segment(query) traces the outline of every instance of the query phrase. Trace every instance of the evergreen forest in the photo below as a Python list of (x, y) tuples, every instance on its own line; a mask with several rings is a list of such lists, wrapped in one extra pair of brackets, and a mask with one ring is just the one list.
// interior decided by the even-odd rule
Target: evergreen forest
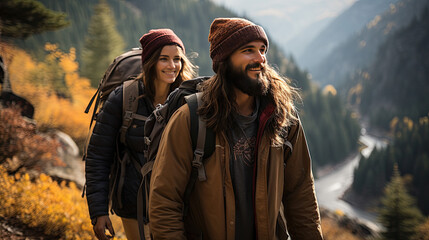
[(417, 206), (425, 215), (429, 214), (429, 193), (426, 189), (429, 184), (429, 124), (428, 115), (415, 122), (408, 118), (400, 119), (396, 118), (392, 121), (393, 135), (393, 141), (384, 149), (377, 149), (367, 158), (362, 158), (354, 173), (353, 190), (364, 196), (371, 197), (379, 197), (386, 184), (390, 179), (396, 163), (400, 172), (408, 180), (407, 185), (411, 195), (415, 196), (417, 200)]

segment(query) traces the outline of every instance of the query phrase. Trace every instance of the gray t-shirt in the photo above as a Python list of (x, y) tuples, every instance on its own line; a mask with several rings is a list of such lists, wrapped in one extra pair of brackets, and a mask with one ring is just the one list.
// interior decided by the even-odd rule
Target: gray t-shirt
[(234, 190), (236, 210), (236, 222), (235, 239), (255, 239), (255, 227), (253, 203), (253, 172), (255, 156), (254, 156), (258, 124), (256, 120), (257, 120), (259, 104), (259, 100), (257, 99), (253, 113), (249, 116), (244, 116), (234, 112), (233, 116), (235, 121), (232, 128), (228, 133), (228, 139), (230, 143), (231, 156), (230, 165), (230, 171)]

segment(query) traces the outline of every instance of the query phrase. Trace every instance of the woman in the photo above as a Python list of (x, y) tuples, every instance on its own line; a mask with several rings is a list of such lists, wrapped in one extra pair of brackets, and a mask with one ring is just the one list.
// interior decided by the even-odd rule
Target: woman
[[(137, 218), (137, 192), (142, 179), (141, 175), (133, 161), (137, 161), (141, 167), (146, 161), (143, 154), (144, 142), (143, 137), (144, 121), (134, 119), (126, 134), (126, 145), (121, 143), (118, 138), (118, 134), (122, 125), (123, 86), (119, 86), (111, 93), (97, 117), (97, 121), (88, 145), (85, 171), (87, 187), (86, 192), (90, 215), (96, 237), (101, 240), (108, 239), (105, 233), (106, 227), (113, 236), (114, 230), (108, 215), (109, 200), (112, 204), (112, 210), (121, 217), (127, 239), (140, 239)], [(170, 92), (179, 86), (183, 81), (191, 79), (194, 75), (194, 67), (185, 55), (185, 48), (180, 38), (170, 29), (154, 29), (143, 35), (140, 40), (142, 48), (142, 74), (137, 78), (140, 82), (138, 90), (141, 94), (139, 98), (137, 114), (148, 117), (156, 105), (164, 102)], [(122, 159), (126, 153), (130, 158), (130, 162), (126, 164), (122, 191), (118, 198), (114, 198), (116, 189), (108, 186), (114, 182), (115, 174), (111, 174), (113, 166), (118, 165), (118, 159)]]

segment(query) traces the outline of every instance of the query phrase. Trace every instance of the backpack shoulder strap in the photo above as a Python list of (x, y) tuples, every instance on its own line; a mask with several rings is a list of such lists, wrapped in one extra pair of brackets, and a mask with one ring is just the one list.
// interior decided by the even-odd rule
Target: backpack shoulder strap
[(123, 85), (123, 118), (122, 125), (120, 129), (120, 141), (125, 145), (125, 139), (126, 133), (128, 129), (131, 125), (133, 119), (137, 119), (145, 121), (147, 117), (137, 114), (138, 102), (139, 91), (138, 80), (136, 79), (132, 79), (124, 82)]
[(194, 151), (194, 158), (192, 162), (192, 169), (189, 182), (186, 187), (183, 200), (184, 204), (182, 211), (184, 219), (188, 212), (190, 195), (194, 188), (197, 177), (200, 181), (204, 181), (207, 179), (206, 176), (203, 163), (202, 161), (206, 159), (211, 156), (214, 151), (215, 147), (215, 135), (212, 129), (206, 127), (206, 123), (202, 119), (197, 113), (198, 108), (201, 103), (201, 99), (202, 93), (197, 93), (188, 96), (185, 98), (190, 110), (190, 127), (192, 143), (192, 147)]
[[(202, 161), (204, 154), (204, 150), (206, 135), (206, 125), (204, 121), (196, 114), (200, 100), (201, 94), (193, 94), (186, 98), (190, 110), (191, 124), (191, 129), (192, 141), (192, 145), (194, 152), (194, 157), (192, 163), (192, 167), (198, 168), (198, 178), (201, 182), (206, 180), (206, 176), (204, 168)], [(198, 134), (195, 140), (195, 133), (199, 133)]]
[[(192, 141), (192, 148), (194, 152), (194, 159), (192, 164), (197, 167), (202, 166), (202, 160), (206, 159), (213, 154), (215, 147), (215, 137), (214, 133), (211, 129), (206, 127), (206, 122), (196, 113), (201, 103), (202, 92), (194, 94), (190, 95), (185, 98), (190, 110), (190, 133)], [(199, 168), (199, 172), (198, 176), (200, 181), (205, 181), (205, 176), (204, 169)]]

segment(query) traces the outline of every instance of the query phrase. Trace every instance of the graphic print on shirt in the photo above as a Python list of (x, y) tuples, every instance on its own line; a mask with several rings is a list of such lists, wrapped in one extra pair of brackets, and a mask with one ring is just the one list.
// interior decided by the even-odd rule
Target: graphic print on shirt
[(239, 160), (243, 161), (243, 163), (247, 166), (253, 166), (254, 159), (253, 157), (255, 146), (256, 140), (256, 136), (252, 137), (249, 139), (244, 136), (239, 139), (238, 140), (233, 147), (233, 152), (235, 161)]

